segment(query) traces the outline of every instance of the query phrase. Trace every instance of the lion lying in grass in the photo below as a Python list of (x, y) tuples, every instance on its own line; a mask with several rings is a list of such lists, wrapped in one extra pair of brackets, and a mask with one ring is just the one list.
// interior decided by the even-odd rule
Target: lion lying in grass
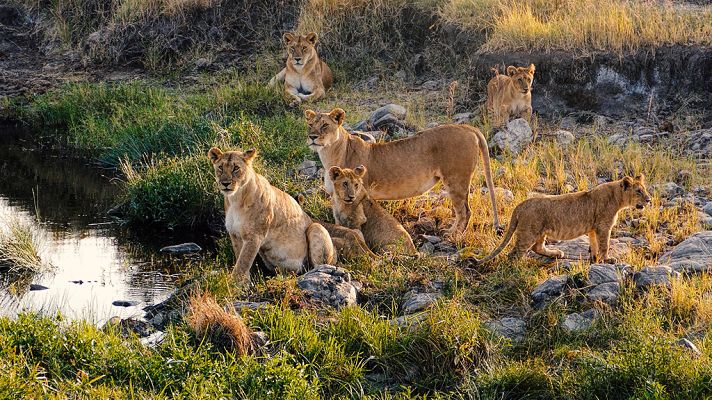
[(398, 221), (378, 204), (375, 200), (371, 199), (362, 179), (366, 172), (365, 166), (359, 166), (353, 170), (334, 166), (329, 169), (329, 174), (334, 184), (334, 194), (332, 198), (332, 207), (335, 220), (339, 224), (354, 229), (358, 229), (362, 232), (367, 245), (372, 249), (378, 252), (387, 251), (391, 252), (403, 250), (406, 254), (415, 254), (417, 251), (409, 234)]
[(617, 261), (608, 257), (610, 233), (617, 220), (618, 212), (622, 209), (629, 207), (641, 209), (650, 202), (651, 198), (645, 186), (644, 175), (634, 178), (628, 177), (615, 181), (599, 185), (591, 190), (561, 195), (536, 197), (525, 200), (514, 209), (508, 230), (500, 245), (488, 256), (476, 262), (478, 264), (488, 262), (497, 256), (509, 242), (516, 231), (517, 237), (514, 247), (509, 254), (510, 258), (522, 256), (531, 248), (536, 253), (547, 257), (560, 258), (564, 256), (563, 252), (545, 248), (546, 237), (557, 240), (571, 240), (586, 233), (590, 237), (591, 261), (613, 263)]
[(249, 282), (250, 278), (249, 271), (258, 253), (267, 267), (280, 271), (300, 272), (305, 266), (314, 266), (322, 264), (334, 264), (335, 252), (330, 236), (324, 227), (314, 222), (302, 209), (294, 198), (274, 187), (263, 177), (253, 170), (252, 163), (256, 155), (256, 150), (222, 152), (219, 148), (212, 147), (207, 154), (214, 167), (216, 181), (224, 197), (225, 207), (225, 224), (237, 261), (232, 274), (240, 281)]

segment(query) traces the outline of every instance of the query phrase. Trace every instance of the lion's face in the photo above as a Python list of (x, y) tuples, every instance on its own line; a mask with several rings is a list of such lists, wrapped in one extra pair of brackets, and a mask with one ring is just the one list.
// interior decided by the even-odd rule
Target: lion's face
[(366, 172), (366, 168), (362, 164), (355, 169), (341, 168), (334, 165), (329, 171), (330, 177), (334, 185), (335, 199), (348, 205), (353, 204), (358, 204), (365, 198), (366, 194), (363, 182), (363, 178)]
[(256, 155), (256, 150), (251, 149), (244, 152), (236, 151), (223, 152), (219, 149), (214, 147), (208, 151), (208, 156), (214, 167), (216, 181), (221, 192), (226, 195), (234, 193), (238, 188), (244, 184), (247, 179), (249, 170), (252, 168), (252, 162)]
[(627, 205), (631, 207), (635, 207), (637, 209), (642, 209), (651, 202), (651, 197), (645, 186), (645, 179), (643, 175), (634, 178), (628, 177), (623, 178), (621, 182), (621, 187), (623, 188), (624, 200)]
[(283, 36), (283, 40), (286, 46), (289, 58), (289, 62), (293, 63), (296, 68), (300, 68), (317, 55), (315, 47), (318, 38), (316, 33), (312, 32), (306, 35), (297, 35), (293, 33), (285, 33)]
[(329, 146), (340, 139), (340, 128), (344, 121), (345, 117), (345, 111), (337, 107), (329, 113), (318, 113), (311, 110), (306, 110), (305, 115), (308, 126), (307, 142), (309, 147), (315, 152), (324, 147)]
[(511, 79), (515, 87), (519, 92), (523, 94), (527, 94), (531, 89), (535, 68), (534, 64), (531, 64), (527, 67), (519, 67), (509, 66), (507, 69), (507, 74)]

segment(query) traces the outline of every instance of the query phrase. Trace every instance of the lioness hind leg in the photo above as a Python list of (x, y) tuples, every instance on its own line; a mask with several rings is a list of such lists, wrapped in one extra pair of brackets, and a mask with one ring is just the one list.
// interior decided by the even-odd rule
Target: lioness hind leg
[(443, 182), (453, 205), (455, 217), (455, 220), (450, 230), (449, 234), (464, 233), (471, 216), (471, 212), (468, 200), (470, 181), (472, 174), (470, 176), (465, 179), (446, 180), (444, 177)]
[(555, 249), (547, 249), (545, 246), (545, 236), (541, 236), (535, 243), (533, 247), (533, 251), (538, 254), (548, 257), (553, 258), (563, 258), (564, 254), (561, 250)]
[(510, 252), (509, 251), (508, 258), (511, 260), (520, 257), (524, 256), (529, 249), (537, 242), (537, 238), (530, 234), (524, 233), (517, 231), (517, 237), (514, 246)]
[(312, 267), (323, 264), (333, 264), (335, 260), (335, 250), (330, 236), (324, 227), (317, 223), (312, 223), (306, 230), (308, 245), (309, 261)]

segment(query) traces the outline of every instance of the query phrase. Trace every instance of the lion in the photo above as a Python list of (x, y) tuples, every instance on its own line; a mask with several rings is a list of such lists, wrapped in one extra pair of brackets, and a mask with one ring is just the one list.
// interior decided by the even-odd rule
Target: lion
[(224, 196), (225, 212), (225, 224), (237, 260), (232, 273), (240, 281), (249, 283), (250, 278), (249, 271), (258, 253), (268, 268), (282, 272), (299, 272), (306, 266), (314, 266), (322, 264), (334, 264), (335, 252), (330, 236), (324, 227), (314, 222), (302, 209), (294, 198), (274, 187), (262, 176), (254, 171), (252, 164), (257, 154), (256, 150), (222, 152), (219, 148), (212, 147), (207, 154), (214, 167), (216, 180), (220, 190)]
[(387, 212), (374, 200), (370, 197), (368, 191), (363, 182), (367, 169), (361, 165), (352, 170), (335, 166), (329, 168), (329, 174), (334, 186), (334, 194), (332, 198), (332, 208), (335, 220), (338, 224), (361, 231), (368, 246), (378, 252), (395, 252), (401, 249), (408, 254), (417, 254), (416, 249), (409, 234), (397, 220)]
[(326, 91), (333, 85), (333, 77), (331, 69), (324, 61), (320, 59), (315, 47), (318, 37), (316, 33), (312, 32), (305, 36), (292, 33), (286, 33), (282, 36), (287, 50), (288, 56), (286, 67), (271, 79), (268, 86), (272, 87), (278, 82), (284, 82), (284, 87), (287, 98), (291, 100), (290, 106), (296, 106), (305, 101), (313, 101), (323, 98)]
[[(386, 143), (369, 143), (354, 135), (349, 134), (344, 128), (345, 111), (337, 107), (328, 113), (319, 113), (306, 109), (305, 114), (308, 124), (308, 145), (319, 157), (326, 170), (334, 166), (353, 168), (363, 165), (366, 171), (362, 181), (369, 189), (370, 197), (375, 200), (392, 200), (403, 199), (419, 195), (429, 190), (438, 182), (442, 182), (454, 206), (455, 221), (449, 233), (463, 232), (468, 224), (471, 214), (468, 202), (470, 183), (477, 165), (479, 155), (481, 155), (486, 181), (492, 204), (495, 230), (499, 228), (499, 223), (494, 194), (487, 143), (481, 132), (470, 125), (444, 125), (422, 131), (410, 137)], [(324, 180), (326, 192), (333, 197), (334, 187), (330, 174), (325, 174)]]
[(493, 126), (499, 126), (507, 123), (512, 116), (519, 116), (523, 115), (530, 121), (532, 113), (531, 98), (531, 89), (535, 68), (534, 64), (531, 64), (527, 67), (523, 67), (507, 66), (507, 75), (499, 74), (498, 70), (493, 68), (495, 75), (489, 82), (487, 86), (487, 96), (486, 107)]
[(645, 177), (641, 175), (635, 178), (629, 177), (599, 185), (591, 190), (560, 195), (544, 196), (527, 199), (515, 207), (509, 227), (500, 245), (489, 255), (481, 260), (476, 260), (477, 264), (488, 262), (497, 256), (509, 242), (516, 231), (517, 237), (514, 247), (509, 254), (510, 259), (524, 255), (531, 247), (536, 254), (554, 258), (563, 258), (563, 251), (545, 248), (545, 242), (547, 238), (558, 240), (570, 240), (585, 234), (589, 235), (591, 258), (591, 262), (617, 263), (615, 259), (608, 257), (610, 233), (617, 220), (618, 212), (624, 208), (633, 207), (641, 209), (650, 202), (651, 198), (645, 186)]

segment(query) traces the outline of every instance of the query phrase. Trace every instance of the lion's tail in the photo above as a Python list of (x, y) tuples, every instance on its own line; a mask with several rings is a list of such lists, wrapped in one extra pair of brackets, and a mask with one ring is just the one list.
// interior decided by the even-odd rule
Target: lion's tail
[(487, 186), (492, 204), (493, 211), (494, 227), (496, 231), (500, 230), (499, 220), (497, 211), (495, 194), (494, 191), (494, 187), (492, 179), (489, 151), (486, 140), (481, 132), (477, 130), (478, 141), (483, 163), (483, 167)]
[(487, 262), (495, 258), (507, 245), (510, 241), (517, 227), (518, 223), (518, 211), (515, 207), (510, 223), (509, 227), (502, 241), (498, 247), (494, 251), (484, 258), (480, 260), (475, 260), (477, 264), (482, 264)]

